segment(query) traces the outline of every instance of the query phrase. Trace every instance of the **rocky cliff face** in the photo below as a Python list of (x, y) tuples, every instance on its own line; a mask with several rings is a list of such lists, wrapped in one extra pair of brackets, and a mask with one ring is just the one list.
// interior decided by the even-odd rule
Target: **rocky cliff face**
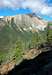
[[(47, 22), (42, 20), (37, 17), (33, 16), (32, 17), (29, 15), (18, 15), (14, 16), (10, 16), (4, 17), (3, 18), (6, 22), (9, 21), (10, 21), (11, 24), (12, 17), (13, 18), (16, 25), (20, 31), (22, 31), (21, 28), (25, 31), (30, 31), (28, 30), (32, 31), (36, 31), (37, 28), (39, 30), (45, 30), (43, 29), (47, 26)], [(35, 28), (36, 28), (36, 29), (35, 29)]]

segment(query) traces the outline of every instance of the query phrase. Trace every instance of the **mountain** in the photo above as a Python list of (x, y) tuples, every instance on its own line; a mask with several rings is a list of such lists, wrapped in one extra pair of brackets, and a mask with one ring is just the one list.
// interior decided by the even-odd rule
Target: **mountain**
[[(44, 31), (44, 28), (46, 28), (47, 25), (47, 22), (42, 20), (42, 19), (40, 19), (38, 17), (34, 16), (28, 14), (28, 15), (4, 16), (4, 17), (0, 18), (0, 35), (1, 37), (0, 37), (0, 49), (2, 50), (4, 48), (4, 50), (8, 48), (7, 44), (8, 45), (7, 42), (10, 43), (9, 47), (12, 44), (12, 42), (15, 42), (16, 39), (17, 39), (17, 36), (18, 36), (18, 39), (19, 37), (23, 37), (23, 38), (28, 40), (31, 39), (32, 35), (35, 32), (36, 33), (38, 32), (39, 33), (40, 31)], [(13, 36), (15, 39), (13, 39), (13, 41), (12, 41)], [(8, 38), (6, 39), (6, 38)], [(5, 46), (5, 48), (4, 47)], [(26, 35), (25, 35), (26, 34)], [(2, 40), (3, 39), (3, 40)], [(11, 40), (11, 41), (10, 41)], [(11, 41), (12, 41), (12, 42)], [(6, 43), (6, 44), (5, 44)], [(9, 49), (10, 49), (10, 48)]]
[(17, 64), (19, 60), (20, 61), (23, 57), (24, 52), (25, 52), (33, 48), (37, 48), (39, 45), (40, 44), (46, 42), (46, 30), (43, 28), (46, 28), (47, 24), (48, 23), (44, 21), (35, 16), (30, 16), (29, 14), (27, 15), (23, 14), (25, 15), (21, 15), (9, 16), (5, 16), (1, 18), (0, 19), (0, 64), (3, 64), (4, 62), (4, 64), (14, 59), (15, 58)]
[[(22, 15), (10, 16), (4, 17), (4, 19), (7, 23), (7, 20), (11, 22), (12, 17), (13, 18), (16, 25), (17, 23), (17, 27), (21, 30), (20, 28), (22, 27), (24, 31), (25, 29), (26, 31), (29, 30), (34, 30), (36, 28), (40, 30), (42, 29), (43, 31), (44, 29), (47, 25), (47, 23), (48, 22), (44, 21), (36, 16), (32, 16), (32, 18), (29, 14), (27, 15)], [(21, 25), (22, 23), (23, 25), (24, 26)]]

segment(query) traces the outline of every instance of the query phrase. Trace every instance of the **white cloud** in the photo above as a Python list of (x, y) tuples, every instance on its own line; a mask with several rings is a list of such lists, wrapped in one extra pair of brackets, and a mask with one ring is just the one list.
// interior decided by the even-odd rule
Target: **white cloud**
[(47, 15), (48, 16), (52, 16), (52, 6), (47, 6), (49, 5), (45, 3), (45, 0), (30, 0), (32, 1), (27, 0), (22, 3), (22, 7), (26, 8), (27, 7), (32, 9), (32, 11), (38, 14)]
[(20, 0), (0, 0), (0, 7), (8, 7), (15, 8), (16, 7), (17, 8), (19, 4), (18, 1)]
[(45, 7), (44, 7), (41, 12), (44, 16), (45, 15), (52, 16), (52, 7), (47, 7), (49, 6)]
[(28, 8), (32, 9), (32, 11), (38, 14), (46, 15), (51, 16), (52, 16), (52, 6), (48, 6), (48, 4), (44, 2), (47, 0), (0, 0), (0, 7), (5, 7), (16, 8), (14, 9), (22, 7), (23, 8)]

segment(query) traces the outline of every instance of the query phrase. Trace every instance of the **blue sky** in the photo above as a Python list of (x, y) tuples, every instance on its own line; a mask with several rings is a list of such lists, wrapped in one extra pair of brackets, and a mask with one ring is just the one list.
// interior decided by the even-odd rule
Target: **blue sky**
[(12, 16), (18, 14), (29, 14), (30, 13), (31, 15), (32, 11), (33, 10), (27, 9), (21, 9), (23, 8), (17, 9), (5, 8), (0, 8), (0, 16)]
[[(46, 20), (52, 20), (52, 0), (0, 0), (0, 16), (10, 16), (18, 14), (28, 14), (31, 13), (29, 14), (34, 13)], [(27, 10), (27, 8), (28, 8), (28, 9)]]

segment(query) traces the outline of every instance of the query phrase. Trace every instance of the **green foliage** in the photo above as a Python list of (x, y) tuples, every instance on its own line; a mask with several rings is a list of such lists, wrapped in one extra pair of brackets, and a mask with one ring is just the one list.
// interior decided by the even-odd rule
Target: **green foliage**
[(52, 28), (49, 27), (52, 27), (52, 23), (48, 23), (48, 33), (47, 31), (48, 37), (47, 35), (48, 39), (48, 42), (52, 43)]
[(23, 48), (22, 43), (19, 39), (16, 44), (15, 55), (18, 61), (22, 56)]

